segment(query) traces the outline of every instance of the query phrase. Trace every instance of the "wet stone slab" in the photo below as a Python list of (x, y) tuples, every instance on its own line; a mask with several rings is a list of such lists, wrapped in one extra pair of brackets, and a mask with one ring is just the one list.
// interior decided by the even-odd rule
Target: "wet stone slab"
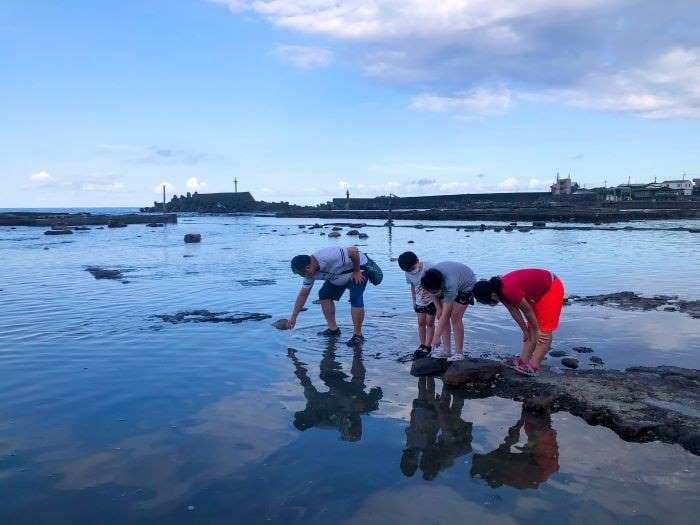
[(644, 311), (655, 310), (663, 307), (666, 311), (676, 311), (684, 313), (696, 319), (700, 318), (700, 300), (687, 300), (681, 299), (677, 296), (663, 295), (657, 295), (650, 297), (641, 296), (631, 291), (623, 291), (614, 293), (584, 296), (572, 295), (565, 300), (566, 304), (576, 303), (592, 305), (598, 305), (632, 311)]
[(205, 309), (195, 310), (178, 312), (174, 314), (164, 314), (154, 315), (153, 317), (172, 324), (189, 323), (225, 323), (238, 324), (247, 321), (259, 321), (271, 318), (271, 315), (259, 313), (244, 312), (231, 314), (228, 312), (211, 312)]

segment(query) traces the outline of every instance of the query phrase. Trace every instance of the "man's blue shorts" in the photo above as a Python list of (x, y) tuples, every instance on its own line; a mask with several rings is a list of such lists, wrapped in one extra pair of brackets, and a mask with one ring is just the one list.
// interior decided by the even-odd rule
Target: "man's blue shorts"
[(364, 307), (363, 294), (368, 281), (366, 272), (361, 272), (364, 277), (364, 281), (358, 285), (351, 278), (346, 285), (335, 285), (328, 281), (325, 281), (319, 292), (319, 300), (326, 300), (330, 299), (336, 301), (340, 300), (345, 290), (348, 289), (350, 294), (350, 302), (352, 307)]

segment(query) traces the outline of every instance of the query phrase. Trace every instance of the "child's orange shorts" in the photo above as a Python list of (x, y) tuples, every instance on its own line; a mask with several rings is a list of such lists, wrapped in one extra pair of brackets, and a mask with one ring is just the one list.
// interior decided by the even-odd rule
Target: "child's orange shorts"
[(549, 290), (532, 306), (541, 332), (553, 332), (558, 328), (561, 311), (563, 306), (564, 294), (564, 287), (562, 281), (557, 277), (555, 277)]

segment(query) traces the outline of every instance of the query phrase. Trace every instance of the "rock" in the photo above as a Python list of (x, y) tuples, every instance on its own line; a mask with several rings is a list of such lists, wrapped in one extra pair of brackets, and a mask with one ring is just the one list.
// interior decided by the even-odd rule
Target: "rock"
[(288, 330), (289, 328), (288, 324), (290, 320), (282, 318), (278, 320), (271, 324), (277, 329), (280, 330)]
[(494, 232), (501, 232), (502, 230), (502, 228), (500, 227), (495, 227), (494, 230)]
[(364, 233), (360, 233), (358, 236), (359, 239), (366, 239), (370, 236), (368, 234)]
[(546, 222), (544, 221), (534, 221), (533, 220), (532, 225), (534, 228), (545, 228), (546, 226)]
[(458, 386), (474, 382), (489, 382), (495, 379), (501, 371), (503, 367), (501, 364), (491, 360), (467, 358), (461, 361), (452, 362), (444, 373), (443, 378), (444, 383), (451, 386)]
[(516, 222), (510, 222), (509, 225), (515, 227), (519, 224)]
[(438, 375), (443, 373), (449, 366), (449, 362), (445, 359), (429, 358), (417, 359), (413, 361), (410, 374), (417, 377), (431, 375)]
[(95, 279), (106, 279), (117, 280), (122, 278), (122, 270), (116, 269), (109, 269), (93, 266), (89, 266), (85, 270), (92, 274)]
[(504, 226), (504, 231), (507, 232), (512, 232), (514, 228), (512, 227), (514, 226), (506, 226), (505, 228)]
[(246, 321), (258, 321), (271, 318), (271, 315), (259, 313), (253, 313), (245, 312), (229, 315), (225, 315), (229, 312), (211, 312), (204, 309), (198, 310), (184, 311), (173, 314), (166, 314), (154, 315), (153, 317), (172, 324), (189, 323), (201, 323), (205, 322), (216, 323), (226, 323), (237, 324)]
[(593, 353), (593, 349), (589, 347), (586, 347), (582, 346), (580, 347), (574, 347), (573, 350), (574, 351), (578, 353)]
[(340, 237), (341, 235), (340, 233), (336, 231), (333, 231), (328, 234), (328, 237), (335, 238)]
[(324, 236), (327, 234), (325, 232), (321, 232), (320, 235), (320, 236)]
[(334, 227), (332, 227), (332, 231), (340, 231), (344, 228), (336, 226)]
[(64, 235), (73, 234), (73, 231), (69, 229), (58, 229), (54, 230), (48, 230), (44, 232), (44, 235), (54, 236), (57, 235)]
[(95, 229), (102, 230), (105, 228), (102, 226), (100, 226)]
[(246, 280), (237, 280), (237, 282), (243, 286), (249, 287), (258, 286), (263, 286), (272, 285), (276, 284), (276, 281), (272, 279), (248, 279)]
[(521, 227), (517, 229), (519, 230), (517, 231), (522, 232), (530, 232), (532, 228), (528, 227)]
[(347, 232), (346, 231), (346, 235), (351, 236), (359, 236), (359, 231), (355, 229), (352, 229)]
[(298, 225), (298, 228), (303, 229), (307, 227), (304, 225)]
[(74, 229), (72, 230), (77, 231), (87, 231), (91, 230), (91, 228), (83, 226), (77, 226), (72, 228)]
[(415, 241), (411, 240), (410, 241), (409, 239), (408, 244), (414, 244)]
[(603, 359), (597, 356), (591, 356), (589, 359), (591, 363), (593, 363), (599, 365), (603, 365), (604, 363)]
[(561, 364), (567, 368), (576, 369), (578, 368), (578, 360), (574, 358), (569, 357), (565, 357), (561, 359)]
[(201, 242), (201, 234), (195, 234), (189, 233), (184, 235), (184, 242), (187, 243), (197, 243)]
[(575, 295), (569, 296), (569, 301), (574, 302), (593, 305), (600, 305), (608, 307), (612, 307), (624, 310), (639, 310), (643, 311), (654, 310), (664, 306), (674, 306), (678, 311), (686, 314), (693, 318), (700, 318), (700, 300), (686, 300), (680, 299), (676, 296), (658, 295), (651, 297), (644, 297), (630, 291), (620, 292), (588, 296), (583, 297)]
[(692, 228), (688, 228), (688, 232), (691, 233), (700, 233), (700, 229)]
[(122, 228), (127, 227), (127, 224), (117, 220), (110, 220), (108, 223), (108, 228)]
[(423, 226), (424, 225), (418, 224), (414, 226), (414, 228), (418, 229), (422, 229), (425, 227)]
[(549, 355), (553, 357), (563, 357), (567, 355), (568, 355), (567, 352), (559, 350), (549, 351)]
[(426, 232), (432, 232), (435, 230), (433, 229), (425, 229)]
[(157, 227), (163, 227), (166, 225), (163, 223), (149, 223), (145, 226), (154, 228)]

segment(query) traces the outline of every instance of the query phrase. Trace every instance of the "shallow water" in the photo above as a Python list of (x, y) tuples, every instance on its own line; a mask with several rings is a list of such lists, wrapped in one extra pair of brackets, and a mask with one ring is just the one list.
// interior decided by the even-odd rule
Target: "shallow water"
[[(299, 221), (259, 217), (189, 217), (164, 228), (94, 229), (58, 239), (33, 228), (0, 228), (0, 313), (0, 523), (37, 523), (404, 522), (409, 523), (506, 522), (688, 523), (700, 509), (700, 459), (673, 445), (624, 443), (609, 429), (594, 427), (567, 413), (555, 413), (550, 420), (522, 418), (520, 403), (497, 398), (471, 399), (444, 390), (440, 381), (417, 380), (395, 359), (416, 347), (415, 323), (404, 278), (391, 258), (410, 248), (427, 260), (455, 259), (468, 263), (481, 278), (519, 267), (545, 266), (561, 276), (570, 295), (632, 290), (644, 295), (676, 294), (685, 299), (700, 299), (700, 281), (696, 277), (700, 238), (686, 232), (533, 231), (529, 233), (427, 231), (408, 228), (367, 228), (370, 237), (359, 244), (385, 268), (385, 283), (366, 292), (368, 340), (361, 353), (316, 337), (323, 324), (319, 307), (309, 303), (293, 332), (277, 332), (269, 323), (288, 314), (300, 281), (287, 270), (290, 256), (351, 240), (333, 239), (297, 228)], [(700, 321), (676, 312), (632, 312), (597, 306), (566, 306), (554, 347), (571, 353), (573, 346), (590, 346), (608, 367), (672, 364), (700, 369)], [(467, 349), (472, 355), (503, 355), (518, 348), (518, 331), (502, 308), (475, 307), (466, 313)], [(250, 313), (268, 314), (272, 319), (231, 322), (164, 322), (159, 316), (204, 309), (224, 317)], [(96, 279), (84, 269), (91, 265), (123, 270), (121, 279)], [(349, 307), (343, 300), (337, 308), (341, 326), (349, 336)], [(184, 233), (202, 233), (202, 244), (183, 244)], [(656, 225), (698, 225), (698, 221), (675, 221)], [(589, 355), (577, 355), (586, 368)]]

